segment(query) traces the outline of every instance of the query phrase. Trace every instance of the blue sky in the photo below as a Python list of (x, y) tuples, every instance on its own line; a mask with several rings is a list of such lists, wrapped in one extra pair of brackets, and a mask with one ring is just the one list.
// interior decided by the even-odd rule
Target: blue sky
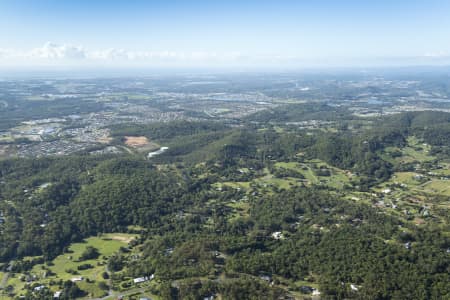
[(49, 65), (79, 64), (160, 65), (286, 65), (311, 66), (323, 64), (337, 65), (370, 64), (446, 64), (450, 53), (450, 0), (400, 0), (354, 1), (350, 0), (244, 1), (203, 1), (75, 0), (0, 0), (0, 63), (14, 65), (26, 64)]

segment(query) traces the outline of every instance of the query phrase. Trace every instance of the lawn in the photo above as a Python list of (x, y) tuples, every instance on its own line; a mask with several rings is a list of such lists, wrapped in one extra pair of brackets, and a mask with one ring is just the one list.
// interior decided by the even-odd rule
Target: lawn
[(391, 181), (409, 185), (416, 186), (420, 184), (420, 183), (418, 180), (414, 179), (414, 176), (418, 175), (417, 173), (413, 172), (395, 172), (391, 179)]
[(450, 176), (450, 164), (448, 163), (440, 163), (441, 166), (442, 164), (442, 169), (431, 170), (433, 172), (440, 175), (445, 176)]
[(292, 162), (278, 162), (274, 165), (277, 167), (294, 170), (301, 173), (305, 178), (307, 180), (312, 184), (314, 183), (318, 183), (319, 181), (317, 177), (315, 175), (313, 171), (307, 164)]
[(402, 157), (402, 161), (407, 162), (417, 161), (422, 162), (430, 161), (435, 159), (435, 157), (431, 156), (426, 152), (422, 150), (418, 150), (414, 148), (410, 147), (406, 147), (402, 149), (402, 152), (404, 157)]
[[(343, 170), (333, 167), (322, 161), (317, 159), (309, 160), (304, 163), (288, 162), (278, 162), (274, 165), (277, 167), (294, 170), (301, 173), (308, 182), (312, 184), (317, 184), (320, 182), (328, 186), (339, 189), (343, 188), (344, 184), (349, 183), (349, 179)], [(317, 176), (312, 168), (314, 166), (319, 168), (324, 167), (330, 170), (331, 176)]]
[(293, 186), (298, 185), (297, 180), (298, 179), (286, 177), (288, 178), (279, 179), (281, 178), (267, 178), (264, 180), (263, 181), (267, 183), (269, 185), (276, 186), (279, 188), (284, 189), (288, 189), (292, 187)]
[[(134, 235), (116, 234), (106, 234), (100, 237), (91, 237), (85, 240), (85, 243), (76, 243), (71, 245), (70, 250), (74, 253), (62, 254), (53, 260), (54, 265), (50, 267), (50, 270), (57, 274), (57, 277), (66, 280), (73, 278), (74, 275), (67, 273), (66, 270), (70, 269), (77, 270), (77, 267), (82, 264), (90, 264), (94, 266), (94, 268), (86, 270), (78, 271), (80, 275), (75, 276), (81, 276), (94, 280), (101, 280), (101, 273), (104, 271), (105, 267), (101, 265), (99, 267), (98, 263), (106, 262), (103, 258), (107, 258), (115, 252), (119, 250), (119, 247), (126, 246), (129, 240)], [(98, 249), (101, 255), (98, 259), (79, 261), (78, 260), (88, 245)], [(37, 272), (39, 269), (39, 265), (32, 269)]]
[[(89, 293), (88, 299), (94, 297), (101, 297), (106, 293), (98, 287), (98, 282), (104, 281), (102, 274), (106, 269), (106, 264), (108, 257), (115, 253), (122, 247), (126, 247), (130, 241), (138, 235), (119, 233), (110, 233), (95, 237), (86, 238), (83, 242), (72, 244), (69, 248), (69, 253), (65, 253), (58, 256), (49, 264), (39, 264), (34, 266), (30, 272), (31, 275), (35, 275), (39, 278), (36, 282), (48, 286), (54, 291), (58, 290), (59, 286), (50, 286), (50, 281), (64, 280), (69, 280), (75, 277), (83, 276), (83, 281), (77, 283), (79, 287)], [(14, 286), (15, 291), (24, 293), (25, 282), (19, 279), (24, 275), (19, 273), (9, 277), (7, 284)], [(80, 256), (89, 245), (99, 250), (100, 255), (98, 259), (94, 259), (79, 261)], [(77, 270), (77, 267), (83, 264), (89, 264), (93, 267), (86, 270)], [(78, 274), (72, 274), (65, 272), (70, 269), (76, 271)], [(46, 275), (49, 273), (44, 268), (50, 269), (55, 275)]]
[(433, 180), (431, 181), (426, 183), (423, 187), (424, 191), (443, 195), (450, 196), (450, 181), (448, 180)]
[(401, 149), (402, 151), (403, 156), (398, 159), (402, 162), (414, 162), (412, 161), (424, 162), (433, 160), (436, 158), (433, 156), (429, 155), (429, 152), (431, 148), (429, 145), (425, 144), (421, 144), (419, 140), (416, 139), (418, 138), (413, 137), (409, 137), (407, 143), (408, 141), (408, 146)]
[(245, 190), (250, 188), (250, 182), (223, 182), (221, 183), (217, 183), (212, 186), (215, 186), (217, 188), (228, 187), (236, 189), (243, 189)]
[(10, 285), (13, 286), (15, 291), (18, 291), (24, 288), (25, 284), (26, 283), (20, 280), (21, 274), (10, 274), (10, 275), (7, 282), (6, 286)]

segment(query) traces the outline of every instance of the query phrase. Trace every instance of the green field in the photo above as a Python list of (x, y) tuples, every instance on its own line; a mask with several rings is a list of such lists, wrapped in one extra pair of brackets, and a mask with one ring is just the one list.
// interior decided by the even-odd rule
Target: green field
[[(335, 188), (340, 189), (345, 185), (343, 184), (349, 183), (349, 179), (343, 170), (333, 167), (329, 165), (321, 160), (317, 159), (309, 160), (303, 163), (289, 162), (277, 162), (274, 166), (296, 171), (302, 174), (307, 181), (311, 184), (321, 184), (329, 186)], [(331, 172), (331, 176), (320, 176), (316, 175), (314, 171), (312, 166), (321, 167), (327, 168)]]
[(237, 189), (249, 189), (250, 187), (250, 182), (224, 182), (220, 183), (217, 183), (213, 185), (216, 189), (218, 189), (226, 187)]
[(417, 138), (413, 137), (409, 137), (407, 141), (408, 142), (408, 146), (403, 148), (402, 151), (403, 156), (398, 159), (402, 162), (415, 162), (413, 161), (424, 162), (433, 160), (436, 158), (433, 156), (429, 155), (429, 150), (430, 152), (431, 148), (429, 145), (420, 143), (420, 142)]
[[(101, 281), (105, 282), (101, 274), (106, 271), (106, 265), (108, 257), (115, 253), (122, 247), (126, 247), (130, 241), (136, 237), (135, 235), (120, 233), (111, 233), (95, 237), (86, 238), (82, 243), (75, 243), (70, 246), (68, 253), (61, 254), (57, 257), (49, 264), (38, 264), (33, 267), (29, 273), (37, 277), (36, 283), (42, 284), (47, 286), (54, 291), (60, 290), (60, 286), (50, 283), (60, 280), (66, 281), (80, 276), (84, 279), (76, 284), (90, 295), (86, 298), (101, 297), (107, 293), (100, 289), (98, 285)], [(16, 293), (20, 295), (24, 293), (25, 282), (21, 278), (24, 274), (12, 274), (6, 284), (13, 286)], [(99, 250), (100, 255), (98, 259), (94, 259), (79, 261), (80, 256), (89, 245)], [(91, 264), (93, 267), (86, 270), (77, 270), (77, 267), (84, 264)], [(75, 275), (67, 272), (69, 270), (77, 271)], [(48, 275), (48, 270), (55, 274)]]
[(418, 173), (412, 172), (397, 172), (392, 176), (391, 180), (395, 182), (396, 182), (413, 186), (416, 186), (420, 184), (420, 183), (418, 180), (414, 179), (414, 176), (418, 175)]
[(423, 187), (424, 191), (443, 195), (450, 196), (450, 181), (448, 180), (433, 180), (431, 181), (426, 183)]
[(318, 178), (314, 175), (314, 173), (310, 167), (306, 164), (293, 162), (278, 162), (274, 165), (277, 167), (293, 170), (301, 173), (305, 178), (307, 180), (311, 183), (317, 183), (319, 182)]
[[(126, 241), (133, 237), (133, 235), (117, 234), (106, 234), (100, 237), (93, 237), (86, 239), (86, 243), (78, 243), (72, 244), (69, 250), (74, 252), (69, 254), (64, 254), (59, 256), (52, 261), (54, 265), (49, 268), (56, 273), (59, 278), (66, 279), (72, 279), (74, 276), (64, 271), (71, 269), (76, 270), (77, 266), (88, 263), (97, 267), (92, 269), (81, 271), (79, 271), (80, 275), (93, 280), (97, 280), (101, 279), (100, 275), (104, 270), (104, 266), (97, 266), (96, 265), (98, 260), (88, 260), (80, 262), (78, 260), (81, 255), (87, 246), (92, 246), (98, 249), (101, 255), (106, 258), (116, 252), (120, 247), (128, 245)], [(39, 264), (33, 268), (33, 271), (39, 271)]]
[(443, 167), (440, 169), (433, 170), (434, 173), (444, 176), (450, 176), (450, 163), (440, 163), (440, 167), (441, 166)]
[[(338, 189), (342, 189), (344, 185), (350, 183), (350, 180), (345, 171), (339, 169), (331, 166), (320, 160), (310, 160), (304, 163), (290, 162), (278, 162), (274, 164), (275, 168), (279, 168), (296, 171), (302, 175), (305, 179), (290, 177), (278, 178), (271, 174), (268, 169), (264, 169), (263, 175), (249, 182), (231, 182), (229, 181), (212, 184), (215, 189), (226, 187), (245, 190), (249, 190), (252, 184), (264, 188), (276, 187), (282, 189), (288, 189), (299, 185), (303, 182), (307, 182), (307, 184), (319, 184)], [(330, 176), (320, 176), (316, 175), (313, 166), (318, 168), (322, 167), (327, 168), (330, 172)]]

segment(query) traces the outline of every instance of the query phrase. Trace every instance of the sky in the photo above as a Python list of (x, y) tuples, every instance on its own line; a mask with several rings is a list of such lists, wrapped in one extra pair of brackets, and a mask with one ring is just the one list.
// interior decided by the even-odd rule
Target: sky
[(103, 67), (141, 68), (148, 67), (201, 67), (296, 68), (317, 67), (435, 65), (450, 65), (450, 0), (378, 0), (374, 1), (352, 0), (272, 0), (183, 1), (95, 0), (0, 0), (0, 68)]

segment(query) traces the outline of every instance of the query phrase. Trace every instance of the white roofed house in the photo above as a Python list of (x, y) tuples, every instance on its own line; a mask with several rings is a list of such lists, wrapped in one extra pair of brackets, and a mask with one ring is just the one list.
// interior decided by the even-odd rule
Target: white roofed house
[(136, 284), (142, 283), (154, 279), (154, 274), (153, 274), (149, 276), (140, 277), (136, 278), (133, 279), (133, 283)]
[(382, 190), (382, 193), (387, 194), (391, 193), (393, 191), (389, 188), (386, 188)]
[(283, 236), (282, 232), (273, 232), (271, 235), (272, 238), (277, 240), (284, 239), (284, 234)]
[(39, 291), (45, 288), (45, 286), (43, 285), (38, 285), (40, 286), (36, 286), (33, 290), (35, 291)]
[(77, 276), (79, 277), (74, 277), (70, 280), (73, 282), (78, 282), (83, 281), (84, 278), (81, 276)]
[(142, 283), (147, 281), (149, 280), (145, 277), (141, 277), (137, 278), (134, 278), (133, 281), (135, 284)]

